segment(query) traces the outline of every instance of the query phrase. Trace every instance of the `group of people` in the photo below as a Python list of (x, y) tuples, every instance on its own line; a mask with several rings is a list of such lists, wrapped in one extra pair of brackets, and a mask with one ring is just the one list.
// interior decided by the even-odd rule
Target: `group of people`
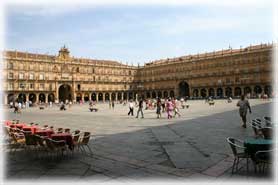
[[(169, 98), (165, 100), (163, 99), (158, 98), (155, 102), (155, 104), (152, 103), (155, 101), (145, 100), (146, 106), (146, 110), (150, 109), (150, 107), (157, 107), (156, 108), (156, 110), (157, 118), (161, 118), (162, 114), (162, 112), (166, 112), (167, 114), (167, 118), (170, 119), (176, 116), (177, 114), (180, 118), (181, 115), (179, 111), (178, 104), (178, 100), (173, 98)], [(141, 113), (141, 118), (144, 118), (143, 107), (144, 101), (143, 99), (139, 99), (141, 100), (137, 103), (132, 100), (129, 101), (129, 110), (128, 115), (134, 116), (134, 107), (138, 107), (137, 114), (136, 118), (138, 118), (140, 113)], [(151, 103), (151, 106), (150, 105)]]

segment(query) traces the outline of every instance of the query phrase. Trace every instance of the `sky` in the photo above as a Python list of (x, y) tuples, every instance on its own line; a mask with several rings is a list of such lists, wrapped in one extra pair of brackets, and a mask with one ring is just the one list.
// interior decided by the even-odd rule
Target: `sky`
[(19, 3), (5, 4), (5, 49), (53, 55), (57, 55), (60, 48), (64, 45), (69, 48), (72, 56), (82, 58), (113, 60), (134, 65), (147, 63), (156, 60), (226, 49), (230, 47), (235, 48), (245, 47), (256, 44), (273, 42), (273, 16), (272, 1), (235, 1), (207, 1), (198, 0), (194, 1), (184, 1), (169, 3), (162, 1), (139, 3), (129, 3), (125, 2), (119, 3), (86, 3), (76, 4), (70, 3), (36, 4), (32, 3), (24, 4)]

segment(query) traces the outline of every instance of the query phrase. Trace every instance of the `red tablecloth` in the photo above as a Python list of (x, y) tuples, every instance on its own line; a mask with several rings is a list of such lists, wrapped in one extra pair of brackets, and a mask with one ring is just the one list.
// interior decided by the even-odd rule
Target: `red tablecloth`
[(46, 136), (50, 138), (51, 138), (51, 135), (54, 134), (54, 131), (49, 129), (44, 130), (40, 129), (37, 129), (35, 132), (35, 134), (42, 136)]
[(8, 126), (12, 124), (12, 121), (7, 120), (3, 123), (7, 126)]
[(31, 131), (33, 135), (35, 133), (36, 133), (37, 130), (39, 130), (39, 127), (35, 126), (26, 126), (28, 125), (22, 127), (23, 132), (24, 131)]
[(67, 133), (56, 133), (58, 134), (53, 134), (51, 135), (51, 139), (58, 141), (61, 140), (65, 140), (67, 145), (68, 145), (69, 149), (73, 150), (74, 145), (73, 144), (73, 139), (71, 134)]
[(21, 129), (25, 126), (28, 126), (24, 123), (19, 123), (17, 124), (12, 124), (8, 125), (12, 128), (16, 128), (15, 127), (19, 129)]

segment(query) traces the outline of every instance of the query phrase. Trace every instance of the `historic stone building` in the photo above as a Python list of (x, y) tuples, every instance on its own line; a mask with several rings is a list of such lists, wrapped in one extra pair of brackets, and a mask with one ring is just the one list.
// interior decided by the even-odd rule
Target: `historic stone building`
[(4, 66), (3, 64), (4, 81), (3, 86), (4, 98), (3, 102), (8, 103), (17, 99), (20, 101), (47, 102), (58, 100), (88, 101), (90, 100), (99, 101), (135, 99), (139, 96), (145, 98), (167, 97), (171, 96), (180, 97), (203, 98), (209, 96), (220, 97), (225, 97), (230, 96), (235, 97), (249, 93), (253, 96), (258, 96), (262, 94), (272, 95), (272, 62), (273, 44), (262, 44), (239, 49), (231, 49), (194, 55), (183, 56), (176, 58), (159, 60), (147, 63), (143, 66), (131, 66), (122, 64), (116, 61), (109, 61), (89, 59), (75, 58), (71, 56), (69, 51), (66, 47), (62, 47), (59, 52), (58, 56), (36, 54), (14, 51), (7, 51), (3, 52)]

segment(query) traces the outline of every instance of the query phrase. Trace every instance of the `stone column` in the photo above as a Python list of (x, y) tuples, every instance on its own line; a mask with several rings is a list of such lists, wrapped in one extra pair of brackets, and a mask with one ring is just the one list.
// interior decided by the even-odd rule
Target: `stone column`
[(55, 91), (56, 89), (55, 96), (55, 100), (53, 101), (58, 100), (59, 102), (59, 89), (58, 82), (55, 82), (55, 87), (56, 87)]
[(112, 94), (113, 93), (109, 92), (109, 101), (112, 101)]
[(94, 93), (96, 94), (96, 102), (100, 101), (98, 99), (98, 92)]
[(29, 101), (29, 93), (24, 94), (26, 95), (26, 102)]
[(117, 103), (118, 99), (118, 93), (115, 93), (115, 100)]
[(40, 99), (39, 101), (39, 93), (36, 93), (36, 102), (34, 103), (39, 103)]
[(48, 93), (46, 93), (45, 96), (45, 103), (48, 103)]

